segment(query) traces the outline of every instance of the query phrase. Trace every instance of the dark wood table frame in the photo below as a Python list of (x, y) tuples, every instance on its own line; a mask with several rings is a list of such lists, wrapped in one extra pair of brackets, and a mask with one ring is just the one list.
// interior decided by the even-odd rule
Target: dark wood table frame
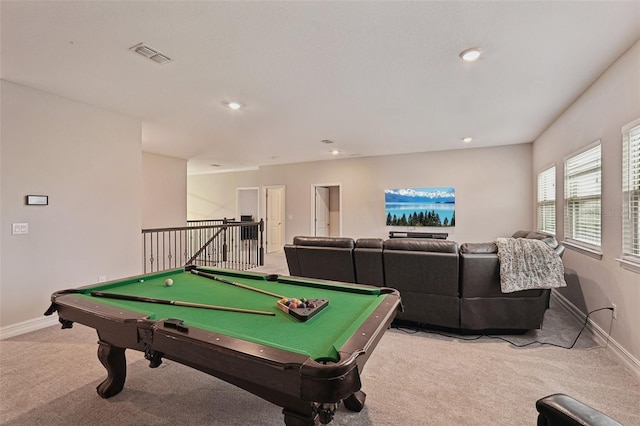
[(318, 362), (306, 356), (192, 327), (184, 328), (174, 322), (162, 320), (152, 321), (142, 314), (114, 307), (84, 298), (72, 291), (63, 291), (52, 294), (52, 304), (46, 314), (50, 315), (57, 311), (63, 328), (71, 328), (74, 321), (96, 329), (99, 339), (98, 358), (107, 371), (107, 377), (97, 388), (98, 394), (105, 399), (115, 395), (123, 389), (126, 378), (125, 352), (127, 348), (144, 352), (152, 368), (159, 366), (163, 357), (186, 365), (231, 383), (283, 408), (285, 424), (291, 426), (305, 426), (330, 423), (338, 404), (341, 400), (348, 409), (359, 412), (363, 407), (366, 395), (361, 390), (360, 374), (367, 360), (394, 318), (400, 306), (400, 295), (395, 289), (382, 288), (384, 299), (370, 316), (339, 350), (340, 360), (336, 362)]

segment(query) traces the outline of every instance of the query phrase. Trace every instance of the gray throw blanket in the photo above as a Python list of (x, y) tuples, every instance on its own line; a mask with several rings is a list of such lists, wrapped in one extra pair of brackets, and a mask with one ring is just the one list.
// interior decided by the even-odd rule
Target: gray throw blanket
[(498, 249), (498, 255), (500, 263), (501, 291), (507, 293), (530, 289), (545, 289), (567, 286), (564, 277), (564, 268), (561, 260), (557, 253), (546, 243), (537, 239), (515, 238), (498, 238), (496, 242)]

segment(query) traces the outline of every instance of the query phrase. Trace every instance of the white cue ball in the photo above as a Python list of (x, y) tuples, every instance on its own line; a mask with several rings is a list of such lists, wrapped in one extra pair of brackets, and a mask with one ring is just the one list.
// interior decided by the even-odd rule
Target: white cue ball
[(173, 285), (173, 280), (170, 278), (169, 278), (165, 280), (165, 286), (169, 286)]

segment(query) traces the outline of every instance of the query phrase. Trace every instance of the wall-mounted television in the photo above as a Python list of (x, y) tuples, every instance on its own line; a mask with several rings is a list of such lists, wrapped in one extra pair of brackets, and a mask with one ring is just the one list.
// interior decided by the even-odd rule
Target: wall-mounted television
[(422, 188), (409, 188), (389, 189), (385, 190), (385, 209), (387, 226), (394, 226), (417, 227), (421, 226), (434, 227), (455, 227), (455, 189), (451, 187), (424, 187)]

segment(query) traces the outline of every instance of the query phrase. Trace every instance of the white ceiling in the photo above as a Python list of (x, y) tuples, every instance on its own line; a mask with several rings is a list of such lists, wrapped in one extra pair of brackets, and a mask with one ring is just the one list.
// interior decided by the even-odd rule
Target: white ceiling
[[(577, 2), (416, 2), (316, 1), (290, 2), (20, 1), (1, 1), (1, 75), (3, 79), (142, 119), (143, 150), (186, 159), (191, 174), (333, 158), (328, 150), (338, 148), (341, 156), (370, 156), (524, 143), (532, 141), (600, 75), (640, 37), (640, 1)], [(161, 66), (128, 50), (141, 41), (174, 59)], [(457, 56), (463, 49), (481, 46), (484, 55), (475, 63), (465, 63)], [(236, 100), (245, 107), (233, 112), (222, 103)], [(466, 145), (460, 139), (469, 135), (476, 139)], [(331, 146), (320, 142), (325, 139), (335, 141)]]

